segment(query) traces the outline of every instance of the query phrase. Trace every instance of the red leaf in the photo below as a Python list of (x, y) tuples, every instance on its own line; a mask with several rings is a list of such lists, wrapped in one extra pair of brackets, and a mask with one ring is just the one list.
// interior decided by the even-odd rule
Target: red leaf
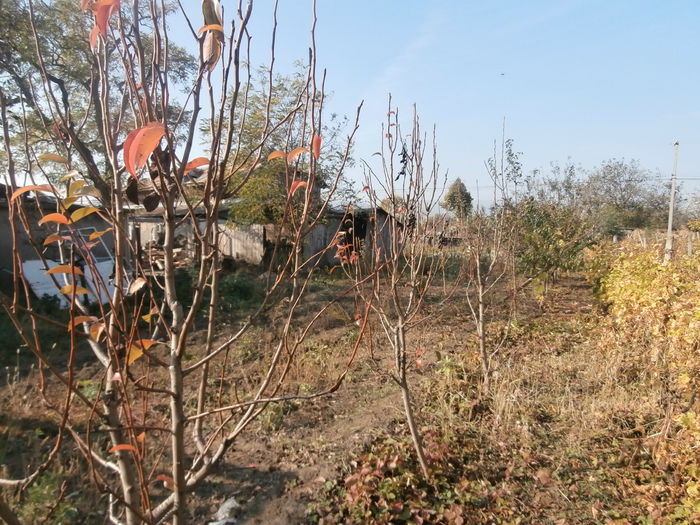
[(294, 195), (299, 188), (308, 186), (308, 183), (305, 181), (296, 181), (294, 182), (293, 182), (290, 188), (290, 195)]
[(303, 153), (308, 151), (308, 149), (303, 147), (300, 147), (293, 150), (287, 155), (287, 159), (289, 163), (293, 162), (296, 157)]
[(99, 29), (100, 34), (106, 39), (107, 37), (107, 31), (109, 20), (114, 12), (118, 11), (120, 4), (120, 0), (101, 0), (92, 4), (91, 8), (95, 14), (96, 25)]
[(124, 145), (124, 162), (128, 172), (135, 178), (137, 178), (136, 171), (144, 166), (149, 156), (156, 148), (165, 134), (165, 128), (160, 122), (150, 122), (144, 126), (133, 131), (128, 135)]
[(26, 186), (18, 189), (14, 191), (12, 195), (10, 200), (13, 201), (18, 197), (26, 192), (33, 191), (52, 192), (53, 190), (52, 186), (48, 185), (29, 185), (31, 186)]
[(205, 157), (199, 157), (194, 159), (187, 163), (185, 167), (184, 173), (186, 174), (193, 169), (205, 165), (209, 164), (209, 159)]
[(322, 137), (317, 135), (314, 135), (312, 140), (311, 149), (312, 152), (315, 160), (319, 159), (322, 141)]
[(95, 48), (97, 44), (97, 41), (100, 31), (99, 27), (96, 24), (91, 30), (89, 38), (91, 49)]
[(43, 243), (43, 245), (47, 245), (53, 242), (64, 240), (71, 240), (71, 236), (63, 236), (59, 234), (52, 234), (48, 236), (47, 236)]
[(137, 448), (132, 445), (128, 444), (119, 444), (109, 449), (109, 452), (113, 452), (125, 450), (129, 450), (135, 452), (137, 452)]
[(368, 186), (364, 186), (362, 189), (362, 191), (366, 191), (368, 192), (370, 191), (370, 187)]
[(58, 213), (53, 213), (45, 216), (41, 218), (38, 222), (39, 225), (49, 222), (56, 222), (62, 224), (69, 224), (69, 219), (65, 215)]

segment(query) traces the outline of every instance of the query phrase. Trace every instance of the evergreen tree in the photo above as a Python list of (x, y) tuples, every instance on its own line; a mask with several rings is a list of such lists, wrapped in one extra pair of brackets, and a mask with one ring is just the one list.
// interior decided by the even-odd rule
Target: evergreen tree
[(471, 213), (473, 198), (462, 181), (458, 177), (450, 186), (446, 194), (442, 203), (442, 207), (454, 213), (458, 219), (462, 219), (466, 218)]

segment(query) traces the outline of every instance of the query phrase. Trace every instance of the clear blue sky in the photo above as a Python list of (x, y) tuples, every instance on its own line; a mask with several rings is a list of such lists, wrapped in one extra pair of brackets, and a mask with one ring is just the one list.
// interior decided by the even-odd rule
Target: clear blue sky
[[(440, 163), (452, 179), (460, 177), (470, 189), (488, 184), (483, 162), (492, 152), (493, 140), (500, 137), (502, 121), (506, 117), (506, 136), (514, 140), (526, 170), (547, 170), (551, 161), (564, 162), (568, 159), (589, 169), (612, 157), (639, 160), (642, 167), (670, 175), (674, 140), (680, 141), (679, 178), (700, 178), (700, 2), (696, 0), (527, 0), (489, 2), (465, 0), (318, 0), (317, 48), (319, 66), (328, 69), (327, 88), (334, 93), (329, 108), (338, 113), (352, 115), (361, 99), (365, 103), (354, 156), (367, 159), (379, 149), (380, 125), (385, 116), (388, 92), (406, 115), (415, 102), (425, 126), (437, 124)], [(291, 70), (293, 61), (307, 58), (311, 7), (306, 0), (280, 0), (277, 67), (282, 72)], [(272, 1), (257, 1), (251, 29), (256, 50), (253, 60), (262, 63), (267, 58)], [(700, 188), (698, 180), (684, 183), (688, 191)]]

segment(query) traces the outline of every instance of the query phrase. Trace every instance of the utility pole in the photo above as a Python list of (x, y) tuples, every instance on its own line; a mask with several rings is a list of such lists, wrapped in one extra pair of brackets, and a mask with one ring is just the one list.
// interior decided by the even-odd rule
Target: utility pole
[(679, 143), (677, 140), (674, 144), (675, 149), (674, 154), (673, 168), (671, 176), (671, 182), (670, 197), (668, 221), (667, 232), (663, 263), (668, 263), (672, 257), (673, 245), (673, 219), (676, 190), (677, 170), (677, 166), (679, 150)]

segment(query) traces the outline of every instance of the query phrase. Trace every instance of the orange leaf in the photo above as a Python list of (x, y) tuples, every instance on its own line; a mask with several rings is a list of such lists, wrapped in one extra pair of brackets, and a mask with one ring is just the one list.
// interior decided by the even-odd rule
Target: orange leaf
[(102, 231), (97, 231), (90, 234), (89, 239), (91, 241), (98, 238), (111, 231), (112, 231), (112, 228), (108, 228)]
[(45, 272), (47, 274), (67, 273), (71, 273), (79, 275), (84, 275), (83, 271), (79, 268), (74, 266), (66, 265), (60, 265), (52, 268)]
[(136, 179), (136, 171), (144, 166), (149, 156), (156, 148), (165, 134), (165, 128), (160, 122), (150, 122), (143, 127), (131, 132), (127, 138), (124, 145), (124, 159), (125, 165), (130, 174)]
[(33, 191), (52, 192), (53, 190), (52, 186), (48, 185), (29, 185), (31, 186), (26, 186), (18, 189), (14, 191), (12, 195), (10, 200), (13, 201), (18, 197), (26, 192)]
[(90, 294), (89, 290), (85, 288), (80, 286), (75, 286), (70, 284), (63, 287), (59, 290), (61, 294), (68, 295), (83, 295)]
[(198, 33), (201, 34), (206, 31), (218, 31), (223, 34), (224, 33), (224, 29), (223, 28), (220, 24), (208, 24), (210, 25), (206, 25), (199, 29)]
[(308, 151), (308, 149), (303, 147), (298, 147), (300, 148), (296, 148), (289, 153), (287, 157), (288, 162), (290, 163), (298, 156), (303, 153)]
[(319, 159), (322, 141), (322, 137), (317, 135), (314, 135), (312, 139), (311, 148), (311, 150), (313, 154), (315, 160)]
[(276, 150), (278, 151), (274, 151), (268, 155), (267, 160), (269, 161), (278, 158), (285, 157), (286, 153), (284, 151)]
[(141, 339), (134, 342), (134, 344), (146, 350), (147, 350), (152, 346), (159, 343), (158, 341), (147, 339)]
[(305, 181), (296, 181), (294, 182), (293, 182), (290, 188), (290, 195), (294, 195), (299, 188), (308, 186), (308, 183)]
[(132, 295), (145, 286), (147, 283), (146, 279), (142, 277), (138, 277), (131, 283), (128, 289), (128, 295)]
[(194, 159), (187, 163), (185, 167), (184, 173), (186, 174), (193, 169), (205, 165), (209, 164), (209, 159), (205, 157), (199, 157)]
[(132, 452), (137, 452), (137, 448), (132, 445), (126, 444), (121, 444), (119, 445), (114, 446), (108, 450), (110, 451), (108, 452), (115, 452), (125, 450), (134, 451)]
[(80, 324), (87, 323), (92, 323), (97, 321), (97, 317), (93, 316), (77, 316), (68, 324), (68, 331), (72, 331), (74, 327)]
[(136, 438), (137, 442), (141, 443), (145, 442), (146, 437), (146, 433), (145, 432), (141, 432), (140, 434), (136, 436)]
[(97, 44), (97, 40), (100, 33), (100, 29), (99, 28), (96, 24), (92, 29), (90, 33), (89, 38), (91, 49), (95, 48)]
[(39, 225), (49, 222), (56, 222), (62, 224), (69, 224), (69, 219), (65, 215), (58, 213), (53, 213), (47, 215), (43, 217), (38, 222)]
[(76, 210), (71, 214), (70, 218), (70, 222), (76, 222), (85, 217), (89, 215), (98, 211), (98, 209), (94, 207), (84, 207)]

